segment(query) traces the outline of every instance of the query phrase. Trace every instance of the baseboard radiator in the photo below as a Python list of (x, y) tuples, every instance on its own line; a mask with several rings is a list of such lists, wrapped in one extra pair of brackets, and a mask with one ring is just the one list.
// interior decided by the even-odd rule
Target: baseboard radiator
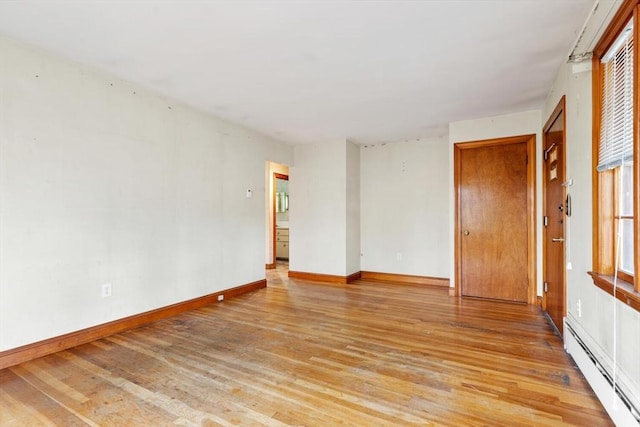
[(592, 351), (576, 331), (577, 327), (572, 327), (569, 321), (565, 318), (564, 337), (566, 350), (572, 357), (617, 427), (640, 427), (640, 410), (636, 399), (632, 398), (631, 393), (627, 388), (616, 380), (615, 393), (613, 389), (613, 377), (599, 356)]

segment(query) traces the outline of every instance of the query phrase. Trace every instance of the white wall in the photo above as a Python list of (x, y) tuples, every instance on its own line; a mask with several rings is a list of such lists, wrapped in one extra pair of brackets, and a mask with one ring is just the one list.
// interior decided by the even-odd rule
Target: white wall
[(359, 250), (355, 241), (356, 236), (353, 230), (347, 231), (347, 225), (359, 228), (356, 203), (349, 199), (352, 195), (357, 197), (357, 179), (353, 176), (358, 172), (353, 170), (359, 159), (348, 141), (340, 140), (332, 142), (297, 146), (294, 150), (294, 164), (290, 169), (290, 229), (293, 230), (290, 236), (290, 270), (311, 273), (346, 276), (361, 270), (353, 261), (353, 252)]
[[(450, 267), (451, 287), (455, 287), (455, 248), (454, 244), (455, 238), (455, 199), (453, 157), (453, 147), (455, 143), (532, 134), (536, 134), (536, 194), (537, 242), (541, 242), (542, 233), (541, 214), (541, 152), (542, 140), (541, 131), (543, 126), (540, 111), (536, 110), (511, 114), (450, 123), (449, 130), (449, 139), (451, 146), (449, 150), (449, 194), (450, 220), (449, 224), (450, 260)], [(542, 271), (542, 248), (538, 243), (537, 258), (537, 295), (541, 295)]]
[(447, 138), (432, 138), (384, 144), (361, 146), (361, 196), (362, 270), (389, 273), (449, 278), (449, 190), (446, 184), (449, 171), (448, 157), (449, 145)]
[(361, 243), (361, 209), (360, 188), (361, 184), (360, 179), (360, 147), (348, 141), (346, 147), (346, 252), (346, 257), (345, 261), (346, 265), (345, 275), (347, 275), (361, 271), (360, 263)]
[[(99, 72), (0, 38), (0, 261), (0, 351), (265, 278), (265, 242), (265, 160), (291, 164), (292, 148), (256, 133), (222, 121)], [(110, 281), (113, 293), (110, 298), (100, 298), (100, 285)], [(244, 197), (247, 188), (253, 189), (253, 199)]]
[[(592, 74), (590, 70), (574, 73), (571, 65), (564, 64), (559, 73), (544, 107), (543, 115), (544, 121), (550, 116), (562, 96), (566, 94), (566, 124), (567, 178), (574, 180), (568, 191), (572, 197), (572, 216), (567, 220), (566, 257), (572, 264), (572, 269), (567, 271), (567, 316), (585, 343), (601, 357), (601, 361), (612, 372), (614, 349), (614, 335), (617, 340), (618, 376), (636, 395), (636, 406), (640, 404), (640, 313), (628, 307), (594, 285), (592, 279), (586, 273), (592, 269), (592, 88)], [(581, 303), (581, 316), (577, 310), (577, 302)]]

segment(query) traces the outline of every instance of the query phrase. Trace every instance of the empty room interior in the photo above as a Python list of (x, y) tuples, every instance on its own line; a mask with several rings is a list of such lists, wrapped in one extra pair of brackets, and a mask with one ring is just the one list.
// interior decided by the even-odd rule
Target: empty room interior
[(7, 0), (0, 2), (0, 426), (151, 425), (211, 426), (249, 425), (640, 426), (640, 181), (639, 0), (365, 0), (305, 1), (145, 0)]

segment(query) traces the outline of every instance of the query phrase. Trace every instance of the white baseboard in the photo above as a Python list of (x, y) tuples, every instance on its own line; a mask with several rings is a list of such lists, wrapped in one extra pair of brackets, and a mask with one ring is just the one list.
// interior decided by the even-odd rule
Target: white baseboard
[(640, 407), (637, 401), (638, 392), (631, 389), (623, 375), (616, 379), (616, 390), (613, 389), (610, 372), (612, 364), (609, 359), (588, 336), (577, 323), (571, 322), (570, 318), (565, 318), (564, 337), (566, 351), (571, 355), (614, 423), (619, 427), (640, 427)]

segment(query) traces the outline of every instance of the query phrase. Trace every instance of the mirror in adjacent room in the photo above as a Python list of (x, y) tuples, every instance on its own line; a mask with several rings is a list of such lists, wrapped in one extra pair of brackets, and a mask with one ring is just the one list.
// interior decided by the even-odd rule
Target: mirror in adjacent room
[(288, 222), (289, 200), (288, 180), (279, 178), (276, 178), (275, 201), (275, 206), (277, 218), (276, 218), (278, 225), (281, 221)]

